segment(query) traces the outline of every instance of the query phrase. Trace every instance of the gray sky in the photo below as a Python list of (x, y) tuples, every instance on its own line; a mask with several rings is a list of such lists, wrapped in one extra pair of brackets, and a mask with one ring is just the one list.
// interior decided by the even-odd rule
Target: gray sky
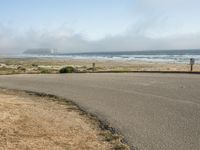
[(62, 51), (69, 52), (98, 51), (122, 51), (141, 50), (164, 49), (189, 49), (200, 48), (200, 1), (198, 0), (114, 0), (42, 0), (0, 0), (0, 53), (18, 53), (27, 49), (38, 48), (56, 48)]

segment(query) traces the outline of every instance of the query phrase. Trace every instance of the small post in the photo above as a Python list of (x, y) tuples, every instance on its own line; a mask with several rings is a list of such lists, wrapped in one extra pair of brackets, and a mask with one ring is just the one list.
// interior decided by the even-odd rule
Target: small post
[(96, 63), (92, 63), (92, 70), (94, 73), (96, 69), (95, 64)]
[(193, 69), (193, 65), (195, 64), (195, 60), (196, 59), (192, 58), (190, 60), (190, 70), (192, 73)]

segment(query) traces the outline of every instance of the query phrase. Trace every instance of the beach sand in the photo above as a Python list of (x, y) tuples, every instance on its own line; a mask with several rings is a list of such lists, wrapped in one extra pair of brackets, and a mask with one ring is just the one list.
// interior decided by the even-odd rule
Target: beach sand
[[(127, 61), (111, 60), (98, 60), (74, 59), (52, 58), (0, 58), (0, 74), (6, 74), (27, 73), (58, 73), (61, 68), (67, 66), (72, 66), (79, 72), (92, 72), (92, 63), (95, 63), (96, 71), (190, 71), (190, 67), (189, 62), (186, 64), (177, 63), (155, 62), (135, 61), (129, 60), (131, 61), (125, 60)], [(198, 72), (200, 72), (200, 64), (195, 64), (194, 67), (193, 71)]]

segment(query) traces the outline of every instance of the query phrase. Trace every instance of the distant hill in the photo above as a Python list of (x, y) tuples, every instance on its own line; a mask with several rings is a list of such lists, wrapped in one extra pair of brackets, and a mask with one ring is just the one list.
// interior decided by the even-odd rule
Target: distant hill
[(56, 53), (56, 50), (54, 49), (29, 49), (23, 52), (25, 54), (38, 55), (52, 55)]

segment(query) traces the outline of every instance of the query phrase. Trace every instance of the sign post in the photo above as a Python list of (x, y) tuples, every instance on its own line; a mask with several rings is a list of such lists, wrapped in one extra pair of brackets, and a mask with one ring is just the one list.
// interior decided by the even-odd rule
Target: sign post
[(92, 63), (92, 69), (94, 73), (96, 70), (95, 63)]
[(190, 60), (190, 70), (192, 73), (193, 69), (193, 65), (195, 64), (195, 60), (196, 59), (192, 58)]

